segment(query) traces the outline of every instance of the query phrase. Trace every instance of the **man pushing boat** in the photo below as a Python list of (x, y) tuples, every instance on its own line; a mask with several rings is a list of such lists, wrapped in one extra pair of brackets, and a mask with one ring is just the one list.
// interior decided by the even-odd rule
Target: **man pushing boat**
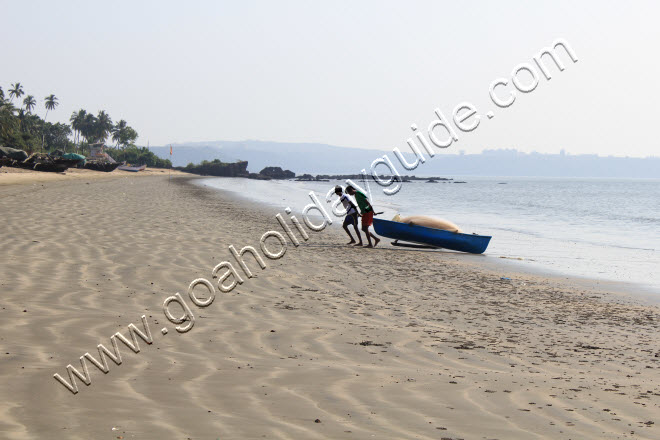
[[(353, 186), (349, 185), (346, 188), (346, 193), (355, 197), (355, 199), (359, 208), (362, 219), (362, 230), (366, 235), (368, 243), (367, 248), (372, 248), (378, 245), (380, 239), (375, 235), (369, 231), (369, 227), (372, 225), (373, 221), (374, 210), (366, 195), (360, 191), (356, 190)], [(373, 245), (371, 239), (372, 237), (374, 240)]]
[(348, 245), (356, 243), (349, 229), (349, 226), (353, 226), (358, 239), (356, 246), (362, 246), (363, 244), (361, 236), (358, 229), (358, 211), (356, 206), (346, 194), (343, 194), (343, 188), (338, 184), (335, 188), (335, 193), (340, 199), (346, 211), (346, 216), (343, 223), (343, 227), (350, 238)]

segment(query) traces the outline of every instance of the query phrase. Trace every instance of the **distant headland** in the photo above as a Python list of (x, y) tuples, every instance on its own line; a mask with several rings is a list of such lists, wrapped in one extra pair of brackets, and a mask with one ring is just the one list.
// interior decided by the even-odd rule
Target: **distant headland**
[[(205, 160), (198, 164), (189, 163), (186, 167), (174, 167), (180, 171), (204, 176), (223, 177), (240, 177), (259, 180), (287, 180), (306, 181), (325, 182), (333, 180), (339, 180), (344, 181), (349, 179), (357, 181), (365, 177), (361, 174), (320, 174), (316, 175), (308, 174), (303, 174), (298, 176), (292, 171), (288, 170), (284, 170), (280, 167), (272, 166), (266, 167), (257, 173), (251, 173), (247, 170), (249, 161), (223, 162), (217, 158), (211, 161)], [(461, 181), (455, 181), (451, 178), (441, 177), (420, 177), (413, 175), (395, 176), (379, 175), (380, 179), (385, 180), (390, 179), (401, 182), (424, 181), (428, 183), (466, 183)], [(368, 174), (367, 178), (375, 180), (374, 175)]]
[[(554, 154), (526, 153), (512, 149), (489, 149), (477, 154), (463, 153), (459, 150), (449, 148), (439, 153), (414, 170), (398, 170), (400, 174), (414, 174), (428, 176), (466, 176), (470, 175), (493, 176), (581, 177), (619, 177), (660, 178), (660, 157), (605, 157), (592, 154), (573, 155), (566, 152)], [(271, 142), (267, 141), (246, 140), (242, 141), (220, 141), (174, 144), (172, 159), (174, 166), (183, 166), (190, 162), (199, 163), (203, 160), (219, 159), (224, 162), (249, 161), (249, 171), (254, 173), (266, 167), (273, 166), (318, 175), (358, 174), (363, 168), (368, 170), (374, 160), (392, 151), (341, 147), (324, 144)], [(169, 145), (165, 147), (149, 147), (155, 154), (169, 160)], [(412, 162), (413, 156), (404, 149), (403, 157)]]

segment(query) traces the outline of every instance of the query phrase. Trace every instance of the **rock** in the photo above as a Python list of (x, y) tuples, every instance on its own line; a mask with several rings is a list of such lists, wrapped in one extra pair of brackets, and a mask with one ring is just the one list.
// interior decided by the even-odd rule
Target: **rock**
[(259, 173), (249, 173), (247, 176), (247, 178), (257, 180), (271, 180), (271, 178), (267, 176), (263, 175)]
[(268, 177), (272, 179), (288, 179), (295, 178), (295, 173), (289, 170), (284, 170), (280, 167), (266, 167), (259, 172), (260, 175)]
[(222, 162), (218, 159), (211, 161), (204, 161), (200, 164), (196, 165), (191, 164), (185, 167), (177, 167), (176, 169), (186, 172), (203, 175), (223, 177), (248, 177), (250, 173), (247, 172), (248, 161), (240, 161), (232, 163), (226, 163)]

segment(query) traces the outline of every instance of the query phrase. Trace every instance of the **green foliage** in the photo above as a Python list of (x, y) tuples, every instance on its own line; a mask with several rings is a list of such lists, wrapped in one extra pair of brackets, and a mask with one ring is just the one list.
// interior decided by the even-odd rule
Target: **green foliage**
[(65, 151), (69, 151), (73, 149), (73, 143), (68, 138), (72, 132), (70, 127), (66, 124), (58, 123), (54, 124), (47, 122), (43, 127), (44, 147), (46, 151), (52, 151), (58, 149)]
[(124, 161), (133, 165), (147, 165), (148, 167), (161, 168), (171, 168), (172, 166), (170, 159), (162, 159), (157, 156), (146, 147), (130, 146), (121, 150), (117, 149), (108, 148), (104, 151), (109, 154), (114, 159), (120, 162)]
[[(33, 95), (26, 95), (20, 108), (16, 107), (21, 104), (20, 98), (25, 94), (22, 84), (17, 81), (7, 89), (7, 99), (4, 91), (0, 86), (0, 145), (25, 150), (30, 153), (41, 150), (50, 151), (57, 149), (82, 153), (89, 152), (89, 144), (105, 141), (110, 134), (117, 147), (123, 147), (127, 156), (132, 154), (129, 160), (153, 166), (171, 166), (171, 162), (158, 159), (149, 152), (136, 149), (134, 144), (139, 134), (123, 120), (114, 125), (109, 115), (101, 109), (96, 116), (82, 109), (72, 114), (69, 120), (70, 124), (45, 122), (49, 111), (56, 109), (59, 104), (58, 99), (53, 93), (44, 98), (44, 107), (46, 111), (43, 119), (32, 113), (37, 106), (37, 102)], [(16, 106), (13, 104), (14, 99), (18, 99)]]
[(116, 143), (117, 147), (121, 146), (126, 147), (134, 143), (138, 136), (137, 132), (132, 128), (127, 125), (126, 121), (122, 119), (113, 127), (112, 132), (112, 140)]
[(53, 110), (59, 105), (58, 98), (53, 94), (50, 95), (44, 98), (45, 102), (44, 105), (47, 111)]
[(94, 132), (97, 141), (105, 142), (108, 136), (111, 132), (114, 126), (110, 117), (105, 111), (101, 110), (98, 114), (94, 128)]
[[(46, 114), (44, 117), (44, 121), (46, 121), (49, 110), (53, 110), (59, 105), (58, 98), (56, 98), (54, 94), (52, 94), (44, 98), (45, 102), (44, 101), (44, 105), (46, 109)], [(42, 138), (41, 149), (43, 150), (45, 147), (45, 133), (42, 132)]]
[(5, 140), (10, 138), (15, 132), (18, 126), (18, 121), (15, 114), (15, 110), (12, 105), (8, 103), (4, 103), (4, 100), (0, 102), (0, 142), (6, 143)]
[(28, 113), (31, 113), (32, 111), (35, 107), (37, 102), (36, 101), (33, 95), (27, 95), (23, 102), (24, 106)]
[(13, 103), (13, 99), (16, 98), (20, 99), (20, 98), (24, 93), (22, 85), (19, 83), (14, 83), (16, 84), (12, 84), (11, 88), (9, 90), (9, 96)]
[[(90, 143), (105, 142), (109, 135), (115, 132), (116, 126), (112, 124), (112, 120), (106, 112), (102, 110), (98, 112), (97, 117), (83, 109), (78, 110), (80, 111), (73, 112), (69, 120), (75, 136), (76, 142), (80, 142), (80, 137), (84, 138), (85, 142)], [(117, 144), (127, 146), (137, 138), (137, 132), (126, 125), (122, 139), (127, 141), (123, 144)], [(130, 128), (130, 131), (125, 131)], [(115, 139), (113, 134), (113, 141)]]
[(43, 122), (38, 116), (29, 114), (23, 109), (18, 110), (8, 101), (4, 101), (0, 100), (0, 145), (29, 151), (33, 151), (38, 149), (41, 143), (41, 130)]

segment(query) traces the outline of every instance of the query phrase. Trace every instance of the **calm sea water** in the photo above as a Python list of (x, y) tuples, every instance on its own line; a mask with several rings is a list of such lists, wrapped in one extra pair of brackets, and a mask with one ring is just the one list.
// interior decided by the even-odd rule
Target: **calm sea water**
[[(466, 232), (494, 236), (486, 254), (492, 257), (522, 258), (522, 264), (568, 275), (632, 283), (642, 286), (660, 295), (660, 179), (578, 179), (556, 178), (465, 177), (466, 184), (421, 182), (404, 183), (400, 192), (392, 196), (384, 195), (381, 187), (371, 183), (373, 203), (377, 211), (386, 211), (382, 218), (390, 218), (399, 211), (403, 215), (429, 215), (452, 220)], [(256, 181), (246, 179), (214, 178), (201, 181), (205, 185), (237, 193), (256, 202), (299, 211), (310, 202), (308, 192), (314, 191), (325, 201), (325, 194), (339, 182)]]

